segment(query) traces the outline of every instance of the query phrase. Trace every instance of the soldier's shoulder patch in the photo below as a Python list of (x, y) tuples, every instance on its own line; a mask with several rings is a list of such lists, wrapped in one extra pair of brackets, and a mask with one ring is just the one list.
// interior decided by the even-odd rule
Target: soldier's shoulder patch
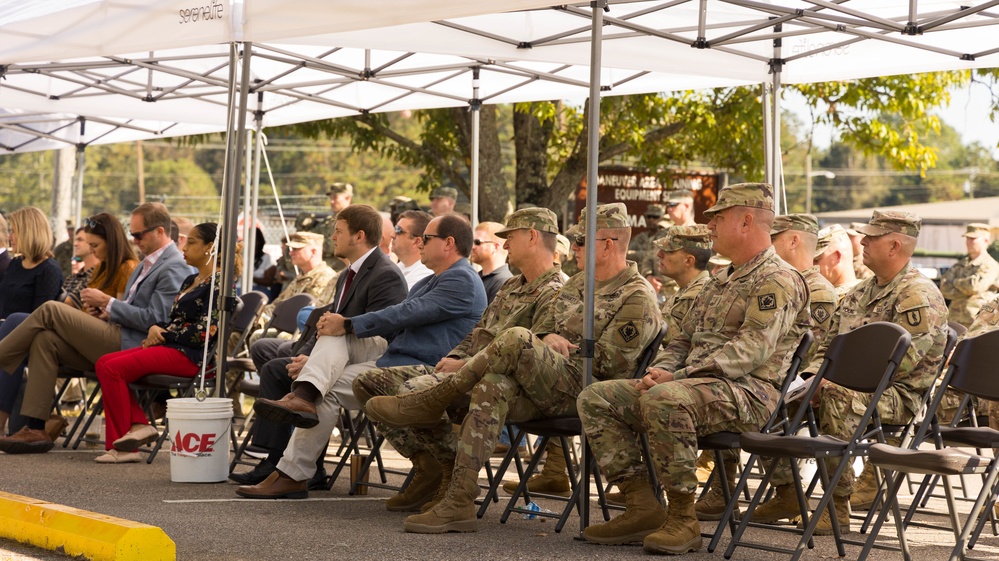
[(632, 320), (617, 329), (622, 338), (626, 342), (630, 342), (639, 336), (639, 330), (636, 326)]
[(910, 325), (910, 326), (915, 327), (920, 326), (923, 320), (920, 307), (916, 309), (911, 309), (906, 312), (906, 319)]
[(777, 308), (777, 299), (775, 293), (768, 293), (757, 297), (758, 303), (758, 308), (762, 311), (773, 310)]
[(811, 314), (813, 318), (817, 324), (823, 324), (831, 317), (829, 312), (827, 306), (819, 304), (813, 307)]

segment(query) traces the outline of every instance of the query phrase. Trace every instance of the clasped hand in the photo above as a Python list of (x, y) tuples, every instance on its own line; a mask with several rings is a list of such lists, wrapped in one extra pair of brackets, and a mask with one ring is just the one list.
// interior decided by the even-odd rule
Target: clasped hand
[(320, 318), (317, 323), (318, 334), (328, 336), (342, 336), (347, 334), (344, 328), (344, 316), (335, 313), (325, 312)]
[(649, 367), (646, 374), (640, 379), (636, 381), (635, 388), (642, 394), (656, 385), (671, 381), (674, 379), (673, 373), (659, 368)]

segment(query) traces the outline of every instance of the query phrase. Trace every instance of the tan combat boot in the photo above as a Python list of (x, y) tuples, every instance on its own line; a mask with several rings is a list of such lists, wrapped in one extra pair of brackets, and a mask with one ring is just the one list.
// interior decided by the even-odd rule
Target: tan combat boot
[(474, 501), (480, 490), (478, 483), (478, 472), (466, 467), (456, 467), (452, 476), (452, 480), (444, 499), (427, 512), (407, 517), (404, 523), (404, 531), (413, 533), (432, 534), (451, 532), (475, 532), (477, 528), (476, 510)]
[(699, 485), (707, 482), (714, 469), (714, 455), (711, 451), (703, 450), (699, 455), (696, 462), (696, 474)]
[(784, 519), (788, 519), (789, 523), (794, 523), (800, 520), (801, 515), (794, 487), (790, 484), (777, 486), (775, 496), (765, 503), (758, 505), (750, 517), (752, 523), (775, 524)]
[(431, 500), (424, 504), (420, 509), (420, 513), (426, 513), (444, 499), (449, 488), (454, 468), (454, 462), (453, 458), (449, 461), (441, 463), (442, 475), (437, 491)]
[(419, 511), (423, 505), (433, 499), (442, 478), (441, 465), (428, 452), (419, 452), (411, 458), (414, 468), (414, 474), (408, 486), (401, 492), (384, 501), (387, 511), (400, 512)]
[(873, 503), (877, 495), (878, 485), (875, 475), (875, 469), (872, 462), (867, 461), (864, 467), (854, 486), (854, 491), (850, 499), (850, 505), (853, 510), (868, 510)]
[[(560, 440), (554, 439), (549, 441), (547, 448), (547, 458), (541, 473), (531, 477), (528, 481), (527, 489), (529, 493), (537, 493), (554, 495), (568, 498), (571, 494), (571, 488), (566, 469), (566, 463)], [(509, 494), (513, 494), (519, 485), (520, 481), (508, 481), (503, 483), (503, 490)]]
[[(720, 477), (716, 477), (713, 481), (710, 489), (704, 496), (697, 500), (695, 504), (695, 509), (698, 520), (709, 521), (715, 521), (720, 520), (727, 505), (722, 488)], [(730, 493), (734, 490), (736, 483), (736, 475), (738, 471), (738, 462), (734, 461), (725, 461), (724, 466), (728, 482), (728, 488)], [(733, 514), (738, 515), (740, 511), (737, 506)]]
[(669, 507), (666, 521), (660, 529), (644, 538), (643, 550), (648, 553), (681, 555), (689, 552), (698, 551), (702, 546), (702, 539), (699, 524), (694, 507), (695, 493), (689, 492), (668, 491), (667, 496)]
[(656, 498), (648, 481), (643, 478), (630, 478), (620, 483), (619, 487), (626, 497), (626, 509), (624, 513), (606, 523), (589, 526), (583, 532), (585, 540), (595, 543), (609, 545), (620, 545), (640, 542), (649, 534), (657, 530), (666, 519), (666, 514)]
[[(849, 497), (834, 496), (833, 500), (836, 510), (837, 519), (839, 523), (841, 535), (851, 534), (850, 519), (850, 501)], [(814, 531), (814, 535), (822, 536), (833, 535), (833, 530), (828, 508), (821, 513), (821, 515)], [(799, 521), (798, 528), (803, 529), (804, 525)]]
[(421, 390), (397, 396), (377, 396), (370, 399), (365, 406), (365, 413), (375, 421), (394, 428), (428, 428), (438, 425), (445, 410), (451, 402), (471, 389), (462, 387), (468, 384), (459, 384), (459, 374), (452, 374), (439, 383)]

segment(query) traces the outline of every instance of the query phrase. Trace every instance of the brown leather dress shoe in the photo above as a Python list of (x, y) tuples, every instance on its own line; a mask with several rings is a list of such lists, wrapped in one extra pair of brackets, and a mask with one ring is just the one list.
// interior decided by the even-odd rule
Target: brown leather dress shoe
[(281, 498), (294, 499), (303, 499), (308, 497), (307, 481), (296, 481), (276, 470), (260, 483), (252, 486), (239, 486), (235, 492), (242, 497), (256, 499), (277, 499)]
[(294, 393), (290, 393), (277, 401), (259, 397), (254, 404), (254, 410), (262, 418), (277, 423), (291, 424), (299, 428), (313, 428), (319, 423), (315, 404), (299, 397)]
[(31, 429), (26, 426), (11, 436), (0, 438), (0, 451), (10, 454), (46, 453), (54, 447), (54, 441), (48, 436), (44, 430)]

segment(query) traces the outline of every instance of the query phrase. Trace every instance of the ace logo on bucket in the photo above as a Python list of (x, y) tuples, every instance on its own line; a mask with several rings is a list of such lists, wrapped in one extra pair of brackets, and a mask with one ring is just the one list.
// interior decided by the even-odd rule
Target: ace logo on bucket
[(183, 434), (179, 430), (172, 440), (171, 452), (196, 455), (200, 457), (211, 455), (214, 451), (214, 447), (217, 435), (214, 433), (199, 434), (194, 432)]

